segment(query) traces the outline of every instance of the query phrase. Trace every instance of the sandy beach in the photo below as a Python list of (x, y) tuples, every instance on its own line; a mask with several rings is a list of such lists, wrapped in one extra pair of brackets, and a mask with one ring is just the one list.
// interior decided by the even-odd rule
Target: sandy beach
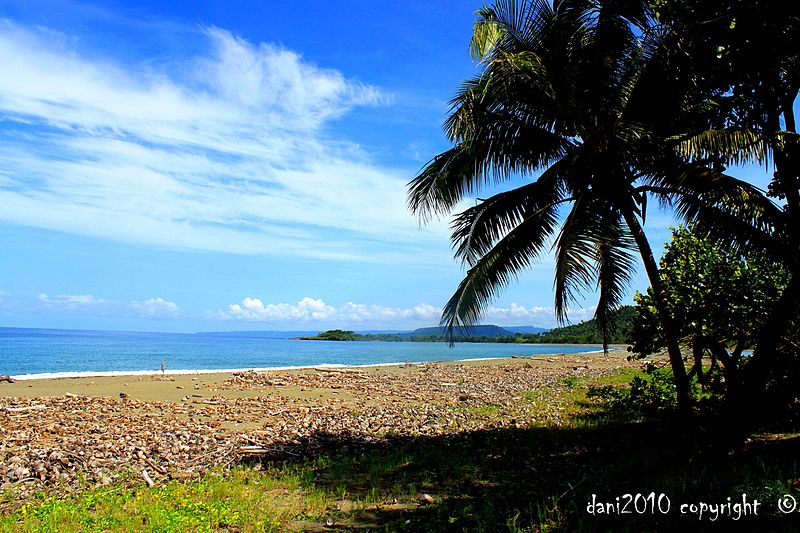
[(541, 420), (558, 423), (558, 412), (548, 412), (547, 396), (565, 388), (569, 377), (600, 376), (639, 364), (626, 361), (627, 351), (615, 350), (608, 354), (562, 355), (396, 366), (335, 368), (186, 375), (90, 377), (0, 383), (0, 468), (5, 474), (1, 488), (23, 493), (60, 486), (78, 486), (81, 478), (95, 484), (107, 484), (125, 476), (145, 476), (158, 483), (164, 480), (196, 477), (211, 468), (231, 466), (246, 458), (275, 459), (310, 456), (334, 442), (355, 445), (391, 438), (436, 435), (512, 425), (527, 426)]

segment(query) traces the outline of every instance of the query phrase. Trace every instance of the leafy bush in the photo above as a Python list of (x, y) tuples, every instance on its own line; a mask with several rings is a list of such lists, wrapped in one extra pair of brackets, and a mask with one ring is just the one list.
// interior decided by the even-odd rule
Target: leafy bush
[(586, 396), (601, 399), (609, 409), (631, 411), (646, 416), (672, 410), (677, 407), (675, 385), (671, 373), (663, 370), (653, 370), (648, 377), (636, 376), (631, 380), (629, 387), (621, 387), (610, 385), (598, 387), (590, 387)]

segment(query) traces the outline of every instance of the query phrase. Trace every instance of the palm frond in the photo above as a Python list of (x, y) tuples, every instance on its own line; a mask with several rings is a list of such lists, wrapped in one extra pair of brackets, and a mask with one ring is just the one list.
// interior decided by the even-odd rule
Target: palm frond
[(485, 163), (480, 159), (476, 159), (463, 145), (458, 145), (437, 156), (426, 165), (417, 177), (409, 182), (407, 198), (409, 209), (424, 222), (435, 215), (449, 212), (465, 195), (471, 193), (478, 188), (485, 175), (486, 170)]
[(782, 220), (752, 213), (749, 208), (742, 206), (732, 209), (730, 205), (715, 205), (694, 197), (681, 195), (675, 202), (676, 212), (686, 223), (693, 223), (698, 234), (704, 235), (738, 253), (749, 253), (766, 252), (770, 255), (788, 262), (793, 259), (792, 248), (786, 246), (785, 230)]
[(787, 253), (788, 248), (783, 245), (786, 241), (785, 218), (780, 207), (756, 186), (702, 165), (676, 165), (672, 172), (650, 177), (649, 181), (653, 187), (650, 191), (658, 195), (673, 206), (677, 215), (688, 223), (695, 222), (698, 231), (731, 248), (742, 252), (757, 249), (768, 250), (780, 257)]
[(629, 104), (639, 98), (653, 98), (649, 90), (653, 89), (640, 81), (646, 75), (649, 69), (662, 68), (653, 59), (662, 51), (666, 30), (658, 26), (654, 26), (647, 29), (641, 38), (632, 40), (628, 47), (624, 60), (621, 64), (617, 94), (616, 108), (620, 117), (624, 116), (629, 108)]
[(546, 72), (538, 72), (534, 57), (521, 54), (508, 62), (493, 65), (484, 76), (467, 84), (451, 102), (453, 111), (445, 121), (444, 128), (449, 139), (454, 142), (465, 142), (478, 138), (496, 135), (496, 130), (513, 132), (518, 128), (523, 127), (529, 130), (536, 128), (543, 130), (538, 134), (554, 133), (554, 127), (561, 117), (557, 113), (555, 97)]
[(596, 199), (585, 193), (577, 198), (565, 220), (555, 243), (555, 277), (554, 281), (556, 318), (561, 324), (566, 322), (569, 307), (581, 292), (594, 286), (597, 264), (597, 251), (598, 245), (597, 226), (600, 222), (599, 211), (600, 207)]
[(473, 27), (473, 34), (470, 44), (470, 51), (474, 59), (483, 62), (490, 62), (496, 52), (503, 50), (507, 52), (523, 49), (530, 49), (536, 46), (538, 37), (542, 34), (545, 27), (552, 22), (552, 10), (550, 4), (545, 0), (498, 0), (492, 7), (484, 6), (476, 12), (477, 20)]
[(477, 61), (481, 61), (488, 56), (495, 47), (501, 36), (502, 30), (494, 10), (491, 6), (484, 6), (476, 11), (476, 21), (473, 26), (473, 34), (469, 46), (471, 56)]
[(505, 235), (488, 253), (484, 254), (466, 274), (453, 295), (445, 306), (442, 314), (441, 325), (446, 326), (451, 340), (455, 328), (463, 328), (477, 322), (484, 308), (497, 294), (504, 287), (514, 280), (519, 272), (529, 266), (540, 256), (556, 226), (557, 221), (549, 210), (542, 210), (531, 215)]
[(472, 265), (482, 256), (491, 250), (495, 243), (524, 220), (533, 216), (540, 216), (544, 223), (542, 231), (550, 231), (556, 222), (558, 204), (571, 200), (565, 197), (560, 173), (565, 165), (557, 163), (546, 170), (536, 181), (513, 190), (499, 193), (473, 207), (467, 209), (455, 217), (452, 224), (453, 232), (452, 240), (457, 258), (461, 258), (463, 264)]
[(678, 142), (676, 149), (678, 153), (689, 161), (706, 160), (710, 159), (717, 160), (725, 164), (739, 164), (753, 161), (766, 165), (770, 165), (771, 155), (771, 147), (767, 138), (760, 132), (752, 130), (730, 128), (732, 129), (710, 129)]
[(595, 314), (595, 318), (601, 333), (604, 352), (608, 347), (608, 340), (615, 331), (614, 315), (626, 294), (626, 289), (629, 285), (632, 274), (635, 270), (636, 259), (632, 252), (636, 249), (636, 244), (627, 226), (623, 224), (619, 216), (612, 212), (607, 212), (603, 222), (598, 228), (600, 232), (600, 243), (597, 250), (597, 267), (599, 298)]

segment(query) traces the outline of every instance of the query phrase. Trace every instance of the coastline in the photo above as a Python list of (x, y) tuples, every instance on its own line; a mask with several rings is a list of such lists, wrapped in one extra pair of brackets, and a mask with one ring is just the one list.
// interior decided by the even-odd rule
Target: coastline
[[(339, 365), (325, 364), (301, 367), (256, 369), (174, 371), (149, 371), (134, 373), (126, 372), (110, 375), (51, 376), (37, 379), (19, 379), (12, 383), (0, 383), (0, 398), (13, 398), (58, 397), (73, 395), (92, 397), (119, 398), (121, 393), (136, 400), (176, 403), (185, 402), (188, 395), (192, 401), (221, 394), (226, 396), (245, 397), (256, 396), (257, 390), (241, 393), (223, 389), (221, 385), (238, 375), (287, 376), (301, 376), (314, 374), (345, 375), (351, 374), (384, 375), (391, 374), (399, 377), (412, 374), (420, 369), (435, 367), (445, 369), (482, 367), (488, 369), (505, 365), (516, 366), (532, 365), (548, 371), (588, 367), (608, 366), (615, 367), (626, 362), (627, 351), (618, 348), (609, 350), (608, 356), (593, 352), (470, 359), (455, 361), (436, 361), (417, 363), (389, 363), (369, 365)], [(302, 398), (304, 391), (282, 388), (269, 390), (270, 394), (277, 393)], [(323, 391), (323, 397), (330, 397), (330, 391)]]
[(80, 490), (86, 482), (103, 485), (146, 471), (154, 483), (197, 477), (213, 468), (227, 468), (257, 452), (261, 458), (311, 457), (328, 450), (332, 439), (361, 446), (384, 442), (397, 438), (438, 438), (491, 429), (560, 424), (569, 415), (558, 406), (561, 393), (569, 393), (577, 380), (599, 378), (641, 366), (639, 362), (628, 361), (624, 349), (607, 354), (572, 354), (356, 367), (320, 366), (303, 369), (172, 375), (160, 374), (28, 380), (0, 384), (0, 467), (23, 500), (38, 490)]
[[(355, 364), (324, 363), (312, 365), (298, 365), (267, 367), (252, 367), (209, 369), (199, 369), (133, 370), (57, 372), (51, 372), (9, 375), (14, 381), (29, 381), (86, 378), (128, 377), (193, 376), (215, 374), (230, 374), (249, 371), (260, 372), (301, 370), (319, 368), (362, 368), (396, 366), (432, 363), (462, 363), (472, 361), (479, 361), (500, 360), (522, 358), (537, 358), (570, 355), (584, 355), (602, 353), (604, 350), (589, 350), (567, 354), (561, 353), (504, 356), (479, 357), (442, 361), (435, 360), (427, 361)], [(620, 350), (624, 350), (627, 345), (609, 345), (609, 352)], [(582, 344), (553, 344), (553, 346), (583, 346)], [(538, 346), (535, 344), (524, 343), (520, 345)]]

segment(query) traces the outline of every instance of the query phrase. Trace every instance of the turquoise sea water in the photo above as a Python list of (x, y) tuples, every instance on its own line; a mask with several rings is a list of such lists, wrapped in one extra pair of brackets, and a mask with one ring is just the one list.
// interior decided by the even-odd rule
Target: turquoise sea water
[(361, 365), (394, 364), (406, 362), (441, 361), (597, 351), (602, 347), (593, 345), (572, 346), (562, 345), (486, 344), (461, 343), (452, 348), (445, 343), (306, 341), (274, 338), (224, 337), (200, 334), (144, 333), (0, 328), (0, 375), (47, 377), (54, 375), (88, 375), (100, 373), (128, 373), (160, 371), (162, 359), (168, 371), (196, 371), (296, 367), (326, 365)]

